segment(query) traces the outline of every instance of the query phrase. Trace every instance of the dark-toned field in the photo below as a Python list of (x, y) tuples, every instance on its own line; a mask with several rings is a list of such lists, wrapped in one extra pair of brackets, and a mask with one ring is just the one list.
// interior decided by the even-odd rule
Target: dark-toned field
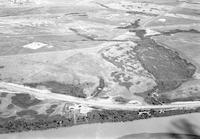
[(181, 85), (181, 83), (186, 81), (192, 77), (195, 72), (196, 68), (192, 63), (190, 63), (184, 59), (181, 58), (178, 53), (164, 47), (160, 45), (156, 44), (156, 42), (148, 38), (145, 38), (136, 46), (135, 51), (137, 54), (138, 58), (141, 62), (145, 68), (147, 70), (154, 75), (158, 84), (158, 89), (162, 91), (167, 91), (172, 90), (176, 88)]

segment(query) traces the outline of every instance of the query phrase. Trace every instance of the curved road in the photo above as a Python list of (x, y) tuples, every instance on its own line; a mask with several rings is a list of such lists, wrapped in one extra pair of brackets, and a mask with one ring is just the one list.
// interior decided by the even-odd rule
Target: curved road
[(21, 85), (14, 84), (12, 83), (0, 82), (0, 92), (15, 93), (26, 93), (34, 96), (39, 99), (50, 99), (69, 102), (87, 106), (91, 107), (95, 107), (103, 109), (123, 110), (129, 110), (148, 109), (165, 109), (184, 108), (191, 108), (200, 107), (200, 101), (186, 102), (178, 102), (166, 105), (144, 105), (124, 104), (118, 104), (112, 103), (112, 101), (101, 99), (89, 99), (79, 98), (67, 95), (60, 94), (49, 92), (51, 91), (35, 89)]

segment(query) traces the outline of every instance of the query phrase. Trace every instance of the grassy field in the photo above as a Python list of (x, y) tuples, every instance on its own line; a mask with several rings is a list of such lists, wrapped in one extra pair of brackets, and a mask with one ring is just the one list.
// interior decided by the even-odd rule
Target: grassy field
[[(55, 95), (72, 98), (77, 99), (81, 98), (85, 101), (90, 100), (98, 100), (110, 105), (114, 104), (147, 105), (160, 105), (164, 103), (199, 100), (200, 94), (199, 79), (198, 75), (200, 65), (199, 58), (200, 46), (199, 38), (200, 29), (199, 6), (192, 6), (193, 1), (179, 2), (175, 0), (143, 0), (139, 1), (133, 0), (103, 0), (99, 1), (93, 0), (76, 1), (64, 0), (17, 2), (7, 2), (0, 0), (0, 81), (5, 82), (23, 85), (42, 90), (41, 92), (58, 93)], [(71, 103), (56, 101), (53, 99), (42, 100), (28, 94), (15, 94), (2, 92), (6, 89), (1, 87), (0, 93), (1, 95), (0, 118), (6, 118), (6, 126), (16, 129), (17, 125), (21, 125), (32, 128), (32, 124), (38, 128), (41, 128), (66, 126), (78, 123), (114, 121), (124, 121), (151, 117), (151, 115), (141, 115), (141, 117), (134, 113), (135, 111), (128, 112), (114, 111), (90, 111), (94, 108)], [(33, 120), (28, 122), (23, 120), (15, 121), (17, 117)], [(42, 125), (37, 121), (41, 116)], [(171, 114), (177, 114), (173, 110)], [(127, 117), (121, 117), (124, 113)]]
[(173, 35), (167, 36), (161, 36), (155, 37), (155, 39), (156, 41), (165, 45), (169, 48), (171, 48), (179, 52), (182, 56), (187, 58), (191, 60), (198, 68), (198, 73), (199, 71), (200, 59), (199, 54), (200, 50), (199, 45), (200, 44), (199, 39), (200, 41), (199, 33), (181, 32), (183, 33), (176, 33), (172, 36)]

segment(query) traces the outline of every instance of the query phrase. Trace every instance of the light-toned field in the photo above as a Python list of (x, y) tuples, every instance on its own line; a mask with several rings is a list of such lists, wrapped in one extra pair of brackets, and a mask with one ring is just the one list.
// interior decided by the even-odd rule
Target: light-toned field
[[(74, 113), (71, 110), (71, 113), (66, 114), (66, 108), (69, 107), (75, 107), (75, 105), (62, 101), (51, 100), (45, 99), (47, 100), (42, 100), (38, 99), (31, 95), (25, 94), (13, 94), (2, 92), (0, 94), (1, 109), (0, 107), (1, 115), (1, 119), (0, 123), (2, 124), (2, 118), (16, 117), (18, 116), (22, 118), (30, 119), (34, 119), (36, 115), (47, 115), (51, 116), (58, 115), (63, 115), (67, 116), (72, 117)], [(83, 115), (84, 113), (80, 111), (79, 113), (77, 110), (77, 115), (82, 113)]]
[[(199, 34), (192, 33), (188, 34), (182, 33), (177, 33), (172, 36), (161, 35), (163, 31), (179, 28), (184, 25), (183, 29), (190, 27), (195, 30), (199, 23), (199, 19), (192, 18), (193, 12), (197, 13), (198, 5), (192, 10), (191, 3), (177, 2), (173, 0), (167, 1), (154, 1), (150, 0), (138, 1), (120, 1), (113, 0), (105, 1), (103, 0), (99, 2), (91, 0), (81, 1), (71, 1), (67, 0), (57, 1), (40, 1), (36, 0), (27, 2), (23, 1), (19, 1), (6, 3), (3, 0), (0, 5), (5, 7), (0, 11), (0, 41), (1, 39), (0, 64), (1, 80), (19, 84), (34, 84), (39, 83), (34, 87), (48, 89), (44, 84), (54, 81), (60, 84), (70, 84), (81, 85), (84, 89), (84, 93), (89, 97), (94, 93), (100, 82), (99, 78), (103, 78), (105, 84), (103, 89), (100, 94), (101, 97), (116, 97), (120, 96), (131, 99), (135, 99), (144, 102), (142, 98), (133, 94), (140, 93), (151, 90), (157, 85), (155, 77), (147, 70), (143, 67), (142, 63), (138, 60), (137, 55), (132, 52), (140, 38), (134, 33), (129, 32), (127, 27), (135, 23), (139, 18), (139, 28), (147, 30), (152, 27), (152, 32), (157, 31), (156, 35), (161, 31), (160, 35), (153, 37), (157, 42), (168, 45), (176, 49), (188, 49), (182, 53), (188, 57), (192, 56), (192, 60), (199, 64), (198, 55), (198, 40)], [(183, 12), (188, 7), (189, 11)], [(177, 13), (183, 15), (180, 18)]]
[[(72, 97), (71, 104), (61, 101), (55, 101), (52, 96), (48, 99), (46, 95), (42, 96), (46, 99), (39, 104), (30, 107), (27, 111), (20, 113), (20, 111), (27, 110), (16, 105), (10, 105), (15, 94), (8, 94), (6, 98), (1, 98), (0, 114), (0, 118), (7, 115), (7, 117), (19, 115), (20, 116), (38, 113), (47, 115), (46, 111), (52, 112), (52, 115), (62, 115), (63, 109), (68, 105), (74, 109), (87, 115), (96, 101), (100, 104), (102, 103), (113, 108), (120, 106), (122, 110), (126, 109), (125, 104), (130, 108), (140, 106), (142, 107), (156, 105), (165, 107), (165, 103), (159, 100), (160, 96), (169, 99), (169, 103), (183, 101), (200, 101), (199, 75), (200, 67), (200, 19), (199, 12), (200, 6), (197, 0), (188, 0), (184, 1), (170, 0), (104, 0), (84, 0), (80, 1), (64, 0), (26, 0), (0, 0), (0, 79), (2, 87), (0, 93), (11, 87), (11, 91), (6, 93), (17, 93), (13, 90), (12, 85), (17, 84), (21, 85), (18, 91), (27, 88), (23, 86), (40, 89), (41, 92), (56, 93), (58, 99), (64, 97)], [(89, 105), (85, 107), (77, 104), (79, 99)], [(38, 101), (33, 97), (27, 100), (34, 104)], [(13, 84), (7, 86), (5, 82)], [(19, 97), (19, 101), (24, 98)]]

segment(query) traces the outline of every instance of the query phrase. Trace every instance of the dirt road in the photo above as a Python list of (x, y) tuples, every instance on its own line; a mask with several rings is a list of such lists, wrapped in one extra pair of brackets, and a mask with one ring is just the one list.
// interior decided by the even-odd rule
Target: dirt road
[(174, 103), (167, 105), (143, 105), (125, 104), (116, 104), (109, 100), (97, 99), (89, 99), (79, 98), (71, 96), (60, 94), (53, 93), (49, 91), (45, 90), (34, 89), (32, 88), (26, 87), (22, 85), (12, 84), (13, 83), (0, 82), (0, 90), (1, 92), (14, 93), (26, 93), (34, 96), (39, 99), (51, 99), (55, 100), (64, 101), (72, 103), (76, 103), (82, 105), (88, 106), (91, 107), (95, 107), (103, 109), (123, 110), (129, 110), (148, 109), (165, 109), (184, 108), (191, 108), (200, 107), (200, 101), (186, 102)]

